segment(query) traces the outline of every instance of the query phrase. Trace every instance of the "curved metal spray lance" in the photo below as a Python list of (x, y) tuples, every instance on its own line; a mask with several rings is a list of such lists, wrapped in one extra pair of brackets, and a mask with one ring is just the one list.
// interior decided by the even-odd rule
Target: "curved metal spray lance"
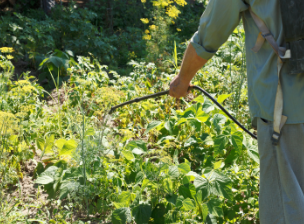
[[(207, 92), (205, 90), (198, 86), (192, 86), (188, 88), (190, 89), (188, 90), (194, 89), (198, 90), (213, 101), (226, 115), (242, 129), (252, 137), (252, 138), (257, 139), (257, 136), (251, 132), (247, 129), (234, 118), (230, 113)], [(164, 95), (168, 95), (169, 94), (169, 90), (165, 90), (167, 91), (164, 91), (149, 95), (131, 100), (118, 105), (111, 108), (109, 112), (109, 114), (113, 113), (115, 109), (116, 109), (123, 106), (137, 102), (138, 102), (151, 98), (153, 98)]]

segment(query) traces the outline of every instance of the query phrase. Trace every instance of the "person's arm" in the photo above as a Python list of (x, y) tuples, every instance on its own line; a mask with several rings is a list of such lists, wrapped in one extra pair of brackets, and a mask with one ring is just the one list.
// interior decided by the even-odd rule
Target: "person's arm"
[(210, 0), (208, 5), (203, 14), (200, 20), (200, 24), (197, 32), (194, 34), (186, 51), (184, 57), (179, 74), (172, 81), (170, 85), (170, 90), (169, 94), (174, 97), (178, 98), (186, 96), (188, 88), (192, 79), (196, 73), (216, 52), (220, 46), (224, 43), (235, 28), (239, 23), (241, 15), (240, 13), (248, 9), (248, 5), (244, 4), (244, 0)]
[(186, 96), (188, 91), (187, 91), (189, 86), (192, 79), (200, 68), (204, 66), (207, 61), (207, 60), (202, 58), (198, 56), (194, 48), (190, 42), (185, 52), (180, 71), (178, 75), (173, 79), (170, 85), (170, 90), (169, 92), (170, 96), (177, 98), (184, 97)]

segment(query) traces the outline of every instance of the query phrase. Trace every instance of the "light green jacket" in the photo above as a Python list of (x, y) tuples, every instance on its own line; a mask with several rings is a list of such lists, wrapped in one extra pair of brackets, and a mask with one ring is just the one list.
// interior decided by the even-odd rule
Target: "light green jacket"
[[(280, 11), (279, 0), (210, 0), (209, 4), (201, 17), (198, 30), (191, 39), (191, 43), (200, 57), (208, 60), (215, 54), (218, 49), (228, 38), (239, 23), (244, 11), (244, 17), (243, 22), (245, 30), (246, 40), (247, 78), (248, 76), (248, 93), (249, 105), (252, 118), (258, 117), (273, 121), (273, 115), (275, 98), (278, 80), (277, 71), (277, 57), (269, 44), (266, 41), (258, 53), (254, 53), (251, 49), (255, 44), (259, 31), (252, 18), (248, 10), (249, 4), (252, 9), (265, 23), (280, 46), (284, 46), (283, 28)], [(304, 123), (304, 74), (300, 74), (294, 75), (288, 74), (288, 62), (283, 68), (281, 75), (281, 80), (284, 98), (284, 105), (283, 114), (288, 117), (286, 124)]]

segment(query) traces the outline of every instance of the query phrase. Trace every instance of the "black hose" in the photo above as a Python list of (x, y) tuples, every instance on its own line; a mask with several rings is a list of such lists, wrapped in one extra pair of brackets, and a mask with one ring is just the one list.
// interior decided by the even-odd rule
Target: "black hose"
[[(193, 86), (189, 87), (189, 90), (194, 89), (198, 90), (201, 92), (215, 103), (226, 115), (242, 129), (252, 137), (252, 138), (257, 139), (257, 136), (252, 133), (236, 120), (224, 107), (213, 98), (210, 94), (200, 87), (198, 86)], [(110, 109), (109, 114), (111, 114), (116, 109), (120, 107), (144, 100), (151, 98), (153, 98), (164, 95), (168, 95), (169, 94), (169, 90), (165, 91), (153, 94), (138, 98), (136, 98), (130, 101), (128, 101), (113, 107)]]

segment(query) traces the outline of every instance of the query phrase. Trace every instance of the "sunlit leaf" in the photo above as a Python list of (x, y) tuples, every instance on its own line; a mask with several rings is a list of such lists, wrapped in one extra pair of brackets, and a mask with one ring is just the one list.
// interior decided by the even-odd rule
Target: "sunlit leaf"
[(145, 135), (153, 129), (157, 127), (163, 123), (160, 121), (154, 121), (150, 123), (149, 123), (146, 130), (145, 129), (144, 135)]
[(189, 198), (186, 198), (183, 202), (183, 207), (184, 207), (186, 211), (194, 210), (196, 208), (195, 204), (193, 200)]
[(222, 202), (218, 199), (212, 199), (208, 202), (207, 203), (208, 209), (211, 214), (217, 217), (223, 217), (223, 211), (221, 203)]
[(122, 153), (126, 159), (130, 161), (134, 161), (135, 159), (135, 158), (132, 152), (130, 151), (123, 150)]
[(63, 144), (63, 145), (61, 149), (59, 150), (59, 154), (60, 156), (67, 155), (71, 155), (77, 148), (77, 144), (75, 140), (71, 139), (67, 141)]
[(115, 224), (126, 224), (126, 223), (131, 221), (131, 213), (129, 208), (118, 208), (120, 209), (115, 209), (112, 214), (112, 223)]
[(226, 99), (232, 95), (232, 93), (230, 94), (224, 94), (220, 95), (217, 99), (218, 103), (221, 103)]

